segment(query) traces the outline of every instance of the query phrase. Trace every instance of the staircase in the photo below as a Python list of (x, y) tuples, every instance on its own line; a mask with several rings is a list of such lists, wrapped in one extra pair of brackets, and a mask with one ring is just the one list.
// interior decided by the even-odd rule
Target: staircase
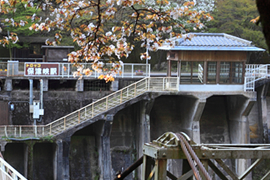
[(245, 91), (254, 91), (255, 89), (255, 83), (260, 80), (267, 79), (270, 77), (270, 64), (248, 64), (246, 65), (245, 80)]
[(147, 92), (177, 91), (178, 91), (178, 85), (179, 79), (176, 77), (147, 77), (136, 82), (122, 89), (100, 99), (84, 107), (73, 112), (50, 123), (46, 125), (20, 125), (0, 126), (0, 137), (5, 138), (39, 138), (46, 137), (55, 136), (82, 123), (86, 121), (91, 121), (95, 117), (120, 105)]
[(3, 180), (28, 180), (24, 177), (17, 171), (5, 161), (5, 160), (0, 157), (0, 179)]

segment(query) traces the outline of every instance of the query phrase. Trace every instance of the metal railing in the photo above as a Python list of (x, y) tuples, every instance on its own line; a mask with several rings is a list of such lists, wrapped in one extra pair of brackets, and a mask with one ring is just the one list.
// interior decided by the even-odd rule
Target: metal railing
[(144, 93), (149, 91), (153, 92), (168, 91), (178, 91), (178, 86), (179, 78), (175, 77), (162, 77), (152, 78), (148, 77), (140, 80), (122, 89), (117, 91), (94, 102), (65, 116), (58, 119), (46, 125), (32, 126), (21, 125), (13, 126), (15, 125), (7, 126), (0, 126), (0, 136), (4, 138), (13, 138), (11, 137), (20, 138), (37, 137), (54, 136), (85, 121), (90, 120), (96, 116), (101, 114), (111, 109)]
[(0, 179), (3, 180), (28, 180), (23, 176), (11, 166), (3, 159), (0, 156)]
[[(0, 76), (7, 76), (11, 77), (22, 76), (45, 77), (62, 78), (74, 78), (73, 73), (77, 71), (77, 67), (70, 63), (39, 62), (25, 62), (13, 61), (10, 61), (6, 62), (0, 62)], [(124, 64), (121, 68), (121, 74), (115, 74), (114, 77), (117, 78), (137, 78), (150, 77), (150, 64), (140, 64), (124, 63)], [(42, 65), (51, 64), (56, 64), (57, 66), (57, 70), (58, 74), (56, 75), (46, 74), (48, 75), (39, 75), (37, 74), (29, 75), (25, 73), (25, 64), (30, 64), (34, 67)], [(102, 74), (94, 71), (93, 74), (89, 76), (84, 76), (84, 78), (96, 78), (98, 77)], [(92, 63), (80, 63), (84, 67), (82, 68), (87, 68), (91, 69)], [(112, 63), (106, 63), (104, 67), (109, 69), (112, 67)]]
[(265, 79), (270, 77), (270, 64), (247, 64), (245, 70), (245, 82), (244, 90), (247, 91), (254, 91), (255, 89), (255, 82), (261, 80), (261, 79)]

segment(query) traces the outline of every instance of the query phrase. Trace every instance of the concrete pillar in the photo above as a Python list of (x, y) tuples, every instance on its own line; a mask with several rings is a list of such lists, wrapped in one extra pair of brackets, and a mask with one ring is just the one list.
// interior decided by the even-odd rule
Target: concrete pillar
[(0, 151), (3, 152), (5, 151), (5, 147), (7, 143), (6, 141), (0, 141)]
[(28, 175), (28, 160), (29, 156), (28, 151), (29, 147), (26, 143), (24, 146), (24, 176), (27, 177)]
[[(269, 142), (268, 135), (268, 129), (270, 129), (270, 124), (269, 120), (267, 116), (267, 106), (266, 95), (269, 87), (269, 83), (267, 83), (263, 85), (256, 89), (257, 91), (257, 98), (258, 116), (258, 127), (257, 132), (259, 135), (259, 139), (262, 140), (262, 138), (264, 143), (268, 143)], [(263, 130), (266, 129), (266, 131)], [(262, 141), (259, 142), (262, 143)]]
[(12, 91), (13, 90), (12, 83), (12, 79), (10, 78), (6, 78), (4, 88), (5, 91)]
[(33, 149), (35, 143), (31, 141), (29, 141), (26, 146), (25, 149), (26, 152), (24, 154), (24, 160), (27, 162), (24, 162), (25, 166), (25, 178), (26, 176), (28, 180), (34, 180), (33, 173), (34, 168), (33, 159), (34, 161), (33, 154), (34, 154), (33, 151), (34, 147)]
[(43, 91), (48, 91), (48, 79), (43, 79)]
[(179, 132), (182, 131), (186, 133), (194, 142), (199, 144), (200, 142), (200, 121), (206, 102), (207, 96), (202, 96), (198, 95), (194, 97), (188, 97), (184, 99), (183, 100), (186, 107), (182, 107), (186, 109), (185, 110), (183, 114), (182, 112), (183, 120), (183, 124)]
[(78, 79), (76, 82), (76, 91), (81, 92), (85, 91), (84, 90), (84, 80), (82, 79)]
[(249, 113), (255, 102), (255, 100), (250, 99), (240, 95), (239, 96), (235, 95), (236, 96), (228, 96), (227, 99), (227, 106), (229, 122), (230, 135), (231, 143), (236, 144), (250, 143), (249, 142), (249, 129), (247, 117)]
[(101, 180), (112, 180), (112, 169), (111, 160), (110, 141), (110, 136), (112, 127), (113, 119), (113, 115), (108, 114), (104, 122), (102, 129), (101, 127), (100, 137), (96, 139), (98, 139), (97, 145), (98, 144), (99, 159), (100, 177)]
[(114, 79), (116, 80), (114, 81), (113, 82), (112, 80), (110, 89), (111, 91), (115, 91), (119, 90), (119, 80)]
[[(150, 138), (150, 113), (154, 103), (154, 99), (150, 99), (152, 100), (144, 101), (142, 101), (141, 100), (139, 108), (140, 106), (139, 112), (140, 110), (139, 121), (139, 130), (137, 134), (138, 138), (137, 150), (138, 156), (136, 157), (137, 159), (141, 157), (143, 154), (143, 145), (151, 141)], [(141, 177), (142, 169), (143, 168), (138, 168), (138, 177)]]
[(138, 149), (139, 151), (138, 158), (142, 156), (143, 155), (142, 151), (143, 147), (143, 144), (150, 142), (150, 113), (154, 103), (154, 99), (150, 99), (152, 100), (145, 101), (141, 101), (140, 104), (140, 108), (139, 125), (139, 130), (140, 128), (138, 135), (139, 139), (138, 144)]
[(56, 145), (54, 161), (54, 179), (59, 180), (68, 180), (70, 179), (69, 174), (69, 157), (70, 143), (71, 139), (69, 138), (65, 138), (67, 139), (59, 139), (56, 141)]
[[(251, 99), (240, 95), (236, 95), (234, 96), (228, 96), (227, 99), (227, 105), (228, 115), (229, 125), (230, 139), (232, 144), (245, 144), (250, 142), (249, 133), (249, 129), (248, 116), (255, 102), (255, 99)], [(236, 172), (238, 175), (242, 175), (249, 166), (250, 164), (250, 160), (246, 159), (239, 159), (237, 160), (236, 161)], [(252, 178), (249, 175), (246, 179), (247, 180)]]
[(192, 123), (191, 128), (192, 132), (191, 139), (196, 143), (200, 144), (201, 140), (200, 139), (200, 121), (206, 102), (206, 98), (199, 98), (195, 103), (193, 112), (192, 113), (191, 119)]

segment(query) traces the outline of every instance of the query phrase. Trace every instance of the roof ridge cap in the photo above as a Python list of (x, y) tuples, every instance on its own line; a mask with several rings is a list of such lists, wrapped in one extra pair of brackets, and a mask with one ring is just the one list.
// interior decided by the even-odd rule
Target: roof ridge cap
[(234, 40), (248, 45), (249, 46), (251, 46), (252, 42), (253, 41), (249, 41), (235, 36), (224, 33), (224, 37), (226, 37), (226, 38)]

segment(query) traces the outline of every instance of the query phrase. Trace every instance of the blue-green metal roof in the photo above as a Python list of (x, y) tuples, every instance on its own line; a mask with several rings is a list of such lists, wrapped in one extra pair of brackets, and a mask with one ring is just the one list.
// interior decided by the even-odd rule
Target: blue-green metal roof
[[(164, 45), (158, 49), (162, 50), (176, 50), (197, 51), (248, 51), (265, 51), (264, 49), (253, 46), (251, 41), (246, 40), (241, 38), (223, 33), (189, 33), (185, 37), (177, 39), (172, 39), (174, 46), (170, 46), (169, 44), (162, 44)], [(185, 38), (187, 37), (191, 37), (191, 40)]]

